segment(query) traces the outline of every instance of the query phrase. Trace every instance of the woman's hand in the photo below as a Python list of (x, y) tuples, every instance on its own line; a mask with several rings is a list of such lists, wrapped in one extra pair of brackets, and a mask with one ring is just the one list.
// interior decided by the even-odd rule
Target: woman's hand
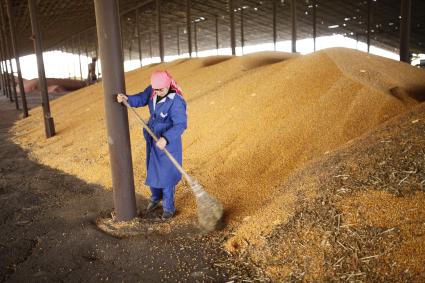
[(120, 103), (121, 103), (125, 100), (126, 101), (128, 101), (128, 97), (124, 94), (122, 93), (118, 93), (117, 96), (117, 102)]
[(164, 150), (167, 144), (167, 140), (165, 138), (161, 137), (156, 144), (156, 145), (160, 150)]

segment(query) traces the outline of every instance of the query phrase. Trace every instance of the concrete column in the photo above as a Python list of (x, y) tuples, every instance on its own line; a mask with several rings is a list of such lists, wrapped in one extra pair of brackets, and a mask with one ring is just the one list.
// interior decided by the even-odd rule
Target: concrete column
[(405, 62), (410, 64), (411, 63), (410, 52), (410, 39), (411, 17), (411, 0), (401, 0), (401, 12), (400, 35), (400, 61)]
[(136, 205), (134, 185), (132, 161), (127, 109), (123, 106), (116, 102), (116, 93), (126, 93), (125, 86), (124, 71), (120, 29), (119, 13), (117, 1), (94, 0), (97, 30), (102, 68), (105, 110), (112, 177), (114, 204), (116, 215), (118, 221), (128, 221), (136, 217)]
[(41, 92), (42, 98), (43, 115), (45, 127), (45, 133), (47, 138), (51, 137), (55, 135), (55, 131), (54, 122), (50, 112), (49, 99), (47, 89), (47, 84), (45, 74), (43, 58), (43, 54), (41, 34), (38, 19), (37, 8), (36, 4), (38, 0), (28, 0), (28, 3), (30, 15), (32, 30), (32, 38), (34, 41), (34, 46), (35, 52), (37, 59), (38, 72), (39, 80), (39, 88)]

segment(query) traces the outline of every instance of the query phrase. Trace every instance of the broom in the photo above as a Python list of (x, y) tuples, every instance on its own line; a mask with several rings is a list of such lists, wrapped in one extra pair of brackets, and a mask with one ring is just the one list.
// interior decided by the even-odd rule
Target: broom
[[(187, 173), (165, 147), (164, 152), (173, 164), (184, 177), (188, 183), (190, 187), (196, 198), (197, 204), (197, 208), (198, 220), (200, 225), (204, 230), (208, 231), (212, 231), (216, 229), (221, 224), (221, 220), (223, 215), (223, 206), (217, 199), (205, 192), (204, 188), (202, 186), (196, 179), (192, 177)], [(153, 133), (146, 123), (133, 108), (129, 105), (127, 101), (123, 100), (122, 102), (136, 117), (143, 127), (152, 137), (157, 143), (158, 137)]]

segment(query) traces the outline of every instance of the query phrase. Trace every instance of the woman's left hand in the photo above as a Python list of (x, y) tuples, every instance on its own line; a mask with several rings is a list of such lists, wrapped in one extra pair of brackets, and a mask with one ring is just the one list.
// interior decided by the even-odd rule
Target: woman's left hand
[(167, 140), (165, 138), (161, 137), (156, 144), (156, 145), (160, 150), (164, 150), (167, 144)]

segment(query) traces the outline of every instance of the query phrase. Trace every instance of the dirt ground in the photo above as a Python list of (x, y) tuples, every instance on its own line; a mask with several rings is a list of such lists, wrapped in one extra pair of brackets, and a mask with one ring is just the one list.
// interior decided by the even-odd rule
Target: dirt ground
[[(100, 232), (94, 224), (95, 219), (102, 213), (106, 213), (112, 210), (112, 193), (100, 186), (87, 183), (73, 176), (37, 163), (29, 159), (27, 153), (10, 141), (9, 129), (22, 114), (14, 110), (14, 105), (1, 96), (0, 101), (0, 270), (0, 282), (82, 282), (118, 281), (137, 282), (219, 282), (250, 280), (268, 281), (247, 262), (241, 262), (223, 250), (222, 245), (225, 236), (220, 232), (203, 236), (195, 225), (158, 224), (154, 223), (147, 226), (146, 235), (125, 239), (117, 239)], [(146, 199), (138, 195), (138, 208), (146, 207)], [(39, 99), (29, 96), (30, 106), (39, 103)]]

